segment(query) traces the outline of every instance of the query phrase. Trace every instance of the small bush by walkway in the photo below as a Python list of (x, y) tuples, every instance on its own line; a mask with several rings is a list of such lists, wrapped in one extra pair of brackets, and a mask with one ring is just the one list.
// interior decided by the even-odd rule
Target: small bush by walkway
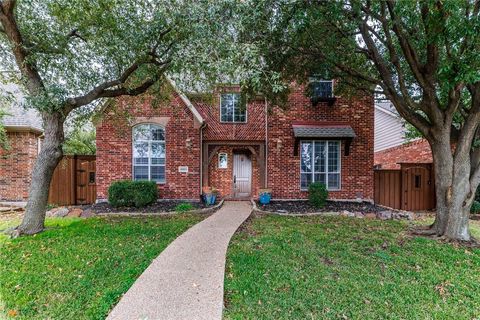
[(252, 218), (233, 238), (228, 251), (225, 284), (225, 319), (476, 319), (480, 314), (480, 249), (470, 249), (441, 243), (430, 239), (406, 236), (408, 225), (405, 221), (385, 221), (339, 217), (312, 216), (308, 217), (290, 217), (271, 215)]
[(92, 218), (88, 219), (68, 218), (47, 219), (48, 230), (35, 236), (10, 240), (0, 237), (0, 318), (9, 317), (20, 319), (104, 319), (107, 313), (157, 255), (180, 234), (205, 217), (187, 214), (162, 217), (150, 217)]

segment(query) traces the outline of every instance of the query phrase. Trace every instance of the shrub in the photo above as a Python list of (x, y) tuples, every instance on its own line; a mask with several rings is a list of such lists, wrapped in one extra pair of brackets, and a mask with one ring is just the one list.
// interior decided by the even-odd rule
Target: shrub
[(317, 182), (313, 183), (311, 183), (308, 190), (309, 190), (309, 201), (313, 206), (317, 208), (321, 208), (325, 206), (326, 201), (328, 197), (328, 192), (326, 187), (324, 184)]
[(194, 209), (194, 206), (190, 203), (180, 203), (175, 207), (175, 211), (179, 213), (190, 211)]
[(111, 205), (115, 207), (122, 207), (120, 206), (130, 207), (134, 206), (138, 208), (143, 207), (155, 202), (158, 197), (158, 190), (155, 182), (151, 181), (136, 181), (125, 180), (113, 182), (108, 189), (108, 200)]
[(480, 213), (480, 202), (478, 201), (474, 201), (472, 204), (470, 211), (473, 214)]

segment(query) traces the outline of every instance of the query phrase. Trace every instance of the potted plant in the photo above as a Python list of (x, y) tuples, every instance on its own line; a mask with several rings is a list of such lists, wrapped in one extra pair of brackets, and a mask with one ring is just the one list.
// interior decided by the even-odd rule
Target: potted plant
[(204, 200), (207, 205), (214, 205), (216, 200), (216, 197), (218, 193), (217, 189), (214, 187), (208, 186), (210, 187), (203, 187), (203, 196)]
[(259, 189), (259, 200), (260, 204), (265, 205), (269, 204), (271, 200), (271, 189), (267, 188), (263, 188), (265, 189)]

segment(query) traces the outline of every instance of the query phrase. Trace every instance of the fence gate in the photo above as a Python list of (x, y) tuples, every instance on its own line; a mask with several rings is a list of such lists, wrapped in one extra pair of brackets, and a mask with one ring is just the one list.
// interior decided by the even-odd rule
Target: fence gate
[(429, 164), (402, 164), (402, 190), (403, 194), (402, 205), (402, 209), (410, 211), (427, 210), (432, 210), (435, 206), (434, 182), (432, 166)]
[(96, 196), (95, 173), (96, 175), (96, 164), (95, 157), (79, 156), (76, 160), (76, 180), (75, 184), (76, 192), (76, 204), (89, 204), (94, 203)]
[(96, 194), (96, 185), (95, 181), (96, 175), (96, 165), (95, 156), (77, 155), (73, 156), (64, 156), (56, 168), (53, 175), (50, 187), (48, 203), (62, 206), (69, 205), (91, 204), (95, 202)]
[(435, 208), (434, 178), (432, 164), (401, 164), (401, 170), (374, 170), (374, 199), (375, 203), (392, 208), (413, 211), (431, 210)]

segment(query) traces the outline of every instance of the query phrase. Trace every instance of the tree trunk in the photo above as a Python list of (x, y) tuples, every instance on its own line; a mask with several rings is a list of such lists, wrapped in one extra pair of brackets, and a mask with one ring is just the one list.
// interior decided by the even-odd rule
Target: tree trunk
[[(443, 235), (446, 229), (449, 212), (449, 195), (451, 191), (451, 185), (453, 174), (453, 158), (451, 152), (451, 147), (449, 143), (445, 143), (441, 140), (431, 144), (433, 159), (435, 182), (436, 208), (436, 213), (435, 220), (432, 226), (432, 231), (434, 230), (436, 235)], [(447, 137), (449, 135), (443, 135)], [(448, 139), (445, 141), (449, 141), (449, 137)]]
[(44, 140), (41, 149), (34, 166), (25, 215), (21, 224), (16, 228), (15, 235), (20, 235), (24, 234), (29, 235), (41, 232), (44, 228), (44, 223), (48, 198), (50, 183), (55, 169), (63, 155), (62, 149), (62, 145), (64, 138), (63, 126), (65, 117), (57, 111), (53, 113), (42, 113), (42, 117), (44, 122)]
[(436, 235), (443, 237), (449, 240), (460, 241), (471, 241), (471, 236), (469, 230), (469, 222), (470, 208), (473, 202), (475, 195), (476, 185), (472, 185), (470, 181), (470, 172), (471, 166), (468, 154), (464, 154), (452, 155), (451, 145), (448, 139), (442, 139), (431, 144), (434, 162), (437, 211), (435, 221), (432, 228)]

